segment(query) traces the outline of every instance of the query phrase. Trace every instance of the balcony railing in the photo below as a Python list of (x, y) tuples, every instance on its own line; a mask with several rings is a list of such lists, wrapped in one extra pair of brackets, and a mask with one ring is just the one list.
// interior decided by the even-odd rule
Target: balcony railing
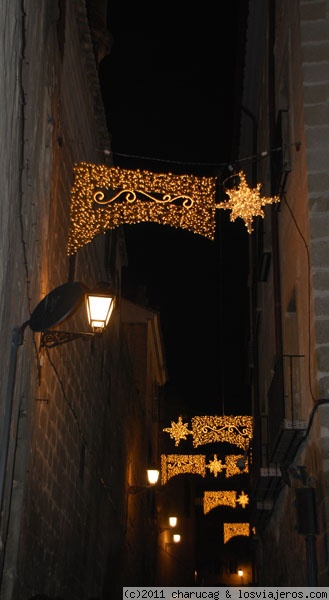
[(302, 438), (305, 434), (307, 426), (307, 422), (303, 414), (303, 407), (301, 385), (301, 362), (304, 356), (300, 355), (283, 355), (277, 362), (268, 395), (268, 438), (269, 462), (276, 464), (289, 464), (293, 459)]
[(257, 461), (255, 455), (254, 472), (251, 476), (252, 493), (255, 503), (254, 507), (257, 512), (257, 521), (258, 525), (267, 520), (270, 514), (276, 498), (283, 486), (283, 481), (281, 475), (281, 466), (288, 467), (293, 460), (299, 445), (306, 432), (307, 422), (304, 418), (301, 385), (302, 365), (303, 356), (297, 355), (283, 355), (276, 364), (268, 395), (268, 414), (260, 416), (255, 423), (255, 433), (253, 442), (257, 445)]

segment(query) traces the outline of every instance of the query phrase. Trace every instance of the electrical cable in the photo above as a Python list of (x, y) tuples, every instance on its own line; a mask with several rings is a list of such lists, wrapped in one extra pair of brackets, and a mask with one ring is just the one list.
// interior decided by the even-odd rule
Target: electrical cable
[(112, 155), (112, 157), (124, 158), (149, 161), (175, 165), (186, 166), (208, 167), (223, 168), (227, 167), (231, 171), (242, 163), (249, 162), (257, 160), (261, 160), (267, 157), (272, 153), (281, 151), (291, 146), (295, 147), (298, 152), (301, 146), (301, 142), (293, 142), (282, 147), (278, 147), (242, 158), (236, 161), (215, 162), (206, 163), (183, 161), (178, 161), (163, 159), (157, 157), (138, 155), (117, 152), (113, 152), (107, 149), (102, 150), (107, 155)]

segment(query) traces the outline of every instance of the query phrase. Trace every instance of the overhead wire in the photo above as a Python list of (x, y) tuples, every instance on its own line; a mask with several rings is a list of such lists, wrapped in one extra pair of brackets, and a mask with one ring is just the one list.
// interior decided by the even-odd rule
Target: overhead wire
[(234, 161), (227, 160), (222, 162), (196, 162), (171, 160), (152, 156), (139, 155), (117, 152), (113, 152), (108, 149), (104, 149), (104, 153), (113, 157), (147, 161), (157, 162), (164, 164), (169, 164), (182, 166), (201, 167), (228, 168), (231, 172), (240, 164), (257, 160), (261, 160), (269, 156), (270, 154), (281, 151), (290, 147), (294, 147), (299, 152), (302, 143), (298, 141), (286, 145), (277, 147), (244, 157)]

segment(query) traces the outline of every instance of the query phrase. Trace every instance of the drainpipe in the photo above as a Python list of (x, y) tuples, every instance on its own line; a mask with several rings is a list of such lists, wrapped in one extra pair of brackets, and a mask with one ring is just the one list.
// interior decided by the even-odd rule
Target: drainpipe
[[(275, 332), (276, 348), (276, 358), (282, 357), (283, 352), (282, 319), (281, 292), (280, 261), (279, 238), (278, 215), (278, 208), (273, 204), (271, 213), (272, 235), (273, 261), (273, 277)], [(275, 99), (275, 87), (274, 83), (275, 79), (274, 51), (275, 35), (275, 0), (270, 0), (269, 5), (269, 59), (268, 63), (269, 75), (268, 82), (269, 80), (269, 103), (270, 147), (274, 147), (276, 123), (275, 114), (276, 114)], [(274, 168), (272, 162), (272, 194), (274, 183)]]

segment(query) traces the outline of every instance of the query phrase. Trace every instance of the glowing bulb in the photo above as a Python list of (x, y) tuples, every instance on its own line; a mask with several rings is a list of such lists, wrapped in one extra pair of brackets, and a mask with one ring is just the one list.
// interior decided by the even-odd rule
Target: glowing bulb
[(169, 517), (169, 526), (172, 528), (176, 527), (177, 523), (177, 517), (173, 516)]

